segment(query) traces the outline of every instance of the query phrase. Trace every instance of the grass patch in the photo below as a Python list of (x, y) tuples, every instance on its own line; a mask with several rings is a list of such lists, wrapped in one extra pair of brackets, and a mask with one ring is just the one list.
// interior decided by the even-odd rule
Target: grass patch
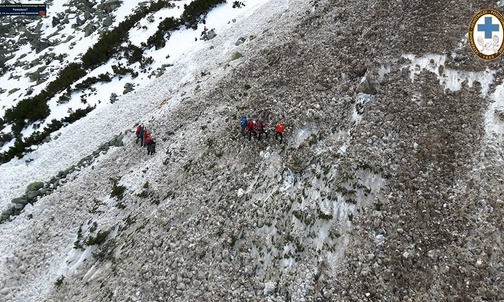
[(126, 187), (119, 185), (118, 184), (119, 179), (110, 178), (110, 180), (112, 183), (112, 188), (111, 197), (117, 197), (120, 201), (124, 197), (124, 193), (126, 189)]
[(87, 239), (86, 244), (86, 245), (90, 246), (91, 245), (99, 245), (103, 244), (106, 240), (110, 232), (108, 231), (104, 231), (100, 230), (95, 237), (91, 236)]
[(82, 234), (82, 225), (81, 225), (78, 230), (77, 235), (77, 239), (74, 243), (74, 249), (77, 249), (84, 250), (84, 248), (81, 242), (83, 237)]
[(234, 53), (233, 54), (231, 58), (232, 61), (236, 60), (244, 56), (243, 55), (243, 54), (237, 51)]
[(55, 282), (54, 284), (58, 287), (62, 285), (65, 278), (62, 274)]
[(99, 251), (95, 252), (92, 253), (93, 257), (98, 260), (111, 260), (113, 259), (112, 254), (113, 250), (114, 250), (116, 243), (114, 239), (111, 239), (103, 245), (103, 246)]
[(319, 210), (318, 213), (318, 215), (319, 219), (326, 220), (330, 220), (334, 217), (330, 214), (326, 214), (323, 212)]
[(93, 222), (93, 223), (90, 229), (89, 230), (90, 233), (94, 233), (97, 229), (98, 225), (97, 222)]

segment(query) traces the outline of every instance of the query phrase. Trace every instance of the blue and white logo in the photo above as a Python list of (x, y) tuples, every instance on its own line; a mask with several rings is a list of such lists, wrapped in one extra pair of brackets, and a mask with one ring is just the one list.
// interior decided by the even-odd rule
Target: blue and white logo
[(472, 20), (469, 27), (469, 43), (474, 53), (481, 58), (487, 60), (493, 60), (500, 56), (504, 51), (504, 18), (498, 11), (491, 9), (486, 9), (477, 13)]

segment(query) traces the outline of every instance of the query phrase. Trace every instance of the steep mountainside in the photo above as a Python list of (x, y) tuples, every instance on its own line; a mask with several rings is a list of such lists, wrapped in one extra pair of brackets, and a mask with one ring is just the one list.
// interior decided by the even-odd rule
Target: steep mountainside
[[(147, 124), (159, 136), (158, 152), (149, 159), (129, 134), (124, 139), (125, 146), (112, 149), (91, 166), (72, 176), (70, 181), (11, 222), (0, 225), (2, 229), (15, 225), (25, 246), (16, 248), (5, 261), (0, 294), (18, 301), (88, 301), (498, 301), (504, 297), (503, 228), (504, 159), (501, 147), (504, 129), (499, 113), (504, 97), (502, 59), (486, 63), (473, 55), (466, 41), (467, 26), (474, 13), (486, 6), (504, 10), (504, 3), (459, 1), (312, 1), (291, 0), (271, 3), (263, 9), (283, 8), (264, 21), (257, 11), (243, 26), (242, 36), (255, 36), (238, 49), (243, 57), (219, 65), (215, 70), (194, 70), (198, 77), (167, 96)], [(283, 119), (287, 126), (284, 144), (277, 144), (271, 130), (268, 139), (248, 141), (238, 133), (240, 117), (264, 118), (270, 128)], [(261, 19), (263, 26), (247, 32), (246, 27)], [(212, 76), (220, 70), (228, 72), (221, 80)], [(40, 284), (39, 278), (50, 278), (51, 284)], [(226, 43), (218, 37), (211, 43)]]

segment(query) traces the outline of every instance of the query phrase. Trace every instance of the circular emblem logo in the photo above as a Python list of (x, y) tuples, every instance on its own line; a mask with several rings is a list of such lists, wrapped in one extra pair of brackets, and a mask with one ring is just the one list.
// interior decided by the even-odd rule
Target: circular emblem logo
[(501, 13), (493, 9), (484, 9), (477, 13), (472, 19), (469, 28), (469, 43), (473, 52), (479, 57), (485, 60), (493, 60), (499, 57), (504, 51), (504, 18)]

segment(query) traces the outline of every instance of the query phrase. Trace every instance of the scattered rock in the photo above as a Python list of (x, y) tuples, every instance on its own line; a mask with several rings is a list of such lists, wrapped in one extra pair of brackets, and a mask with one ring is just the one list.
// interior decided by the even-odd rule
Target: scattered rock
[(500, 108), (496, 108), (494, 111), (494, 113), (498, 119), (502, 122), (504, 122), (504, 110)]
[(134, 91), (134, 84), (132, 83), (127, 83), (124, 85), (124, 89), (123, 94), (126, 94), (130, 92)]
[(107, 15), (103, 20), (103, 24), (102, 22), (103, 27), (110, 27), (112, 25), (114, 21), (114, 17), (111, 15)]
[(97, 28), (96, 24), (90, 23), (84, 28), (85, 35), (84, 33), (84, 37), (87, 37), (91, 35)]
[(377, 90), (374, 84), (372, 84), (370, 80), (366, 77), (360, 82), (360, 83), (357, 88), (356, 92), (358, 93), (362, 93), (366, 94), (375, 95), (377, 92)]
[(235, 42), (235, 46), (238, 46), (242, 44), (246, 41), (246, 38), (242, 37), (241, 37)]

